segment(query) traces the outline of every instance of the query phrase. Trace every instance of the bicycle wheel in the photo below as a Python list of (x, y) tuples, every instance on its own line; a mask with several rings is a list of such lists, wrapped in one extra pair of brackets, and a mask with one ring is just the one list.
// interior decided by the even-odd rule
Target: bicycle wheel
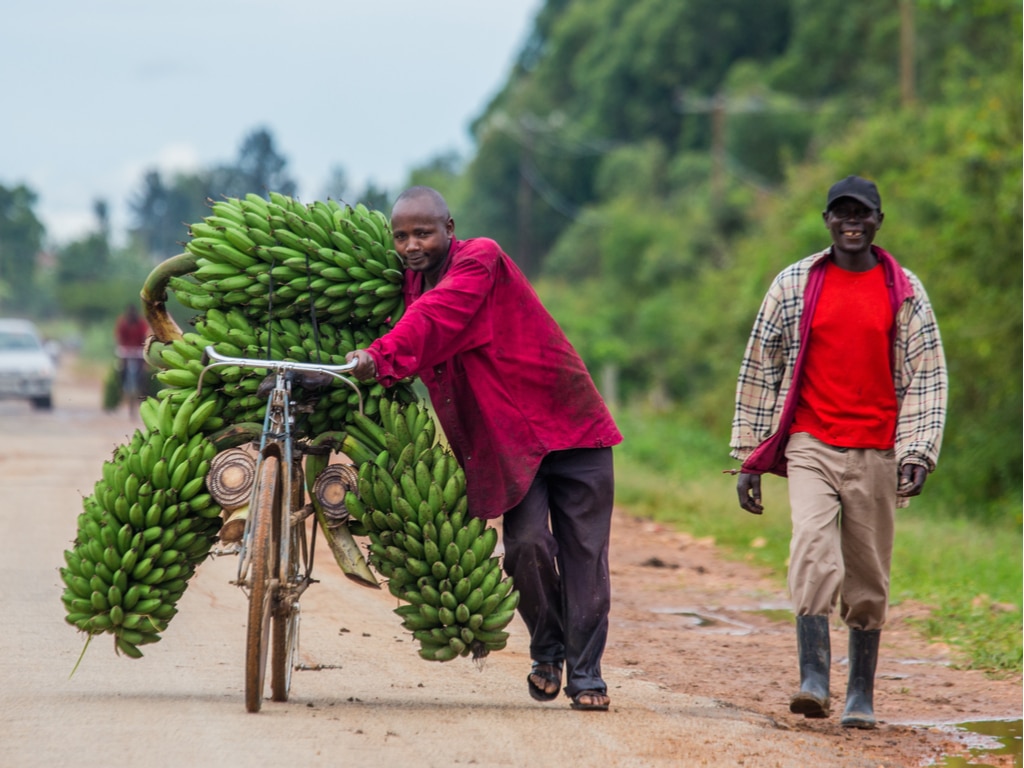
[[(300, 613), (299, 603), (288, 587), (297, 586), (305, 576), (307, 557), (306, 529), (304, 521), (290, 526), (288, 548), (288, 574), (282, 574), (282, 588), (279, 593), (282, 598), (275, 607), (273, 619), (271, 666), (271, 692), (273, 701), (288, 701), (292, 672), (297, 661)], [(292, 489), (291, 510), (297, 510), (301, 508), (305, 499), (305, 494), (301, 464), (295, 463), (292, 472)]]
[(249, 555), (251, 559), (248, 578), (249, 588), (249, 600), (245, 671), (245, 696), (247, 712), (259, 712), (262, 703), (274, 597), (277, 587), (277, 553), (274, 536), (280, 509), (279, 462), (276, 456), (265, 456), (257, 479), (258, 487), (250, 513), (253, 528)]

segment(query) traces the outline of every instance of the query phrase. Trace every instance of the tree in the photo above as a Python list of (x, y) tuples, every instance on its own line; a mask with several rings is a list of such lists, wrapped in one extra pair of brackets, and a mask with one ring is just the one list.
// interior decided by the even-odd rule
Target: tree
[(140, 191), (129, 199), (129, 208), (133, 216), (132, 234), (141, 247), (155, 260), (161, 260), (179, 253), (188, 235), (187, 225), (209, 214), (205, 200), (209, 197), (206, 181), (202, 177), (191, 174), (182, 174), (174, 177), (169, 184), (165, 182), (158, 171), (154, 169), (145, 174)]
[(711, 115), (688, 113), (678, 107), (684, 91), (714, 95), (737, 60), (767, 63), (784, 51), (789, 28), (789, 3), (784, 0), (754, 3), (743, 0), (596, 0), (592, 3), (547, 3), (507, 85), (472, 126), (478, 149), (468, 169), (471, 189), (467, 197), (475, 221), (497, 235), (527, 274), (537, 274), (551, 245), (581, 209), (596, 199), (595, 174), (603, 156), (614, 149), (653, 139), (673, 155), (680, 151), (709, 148), (711, 140)]
[(0, 302), (22, 312), (31, 306), (37, 269), (37, 259), (40, 252), (45, 229), (34, 213), (33, 208), (37, 201), (37, 194), (24, 185), (9, 187), (0, 184)]
[(378, 187), (374, 181), (370, 179), (367, 183), (362, 193), (358, 194), (355, 199), (355, 203), (361, 203), (370, 209), (374, 209), (389, 213), (391, 205), (391, 194), (385, 187)]
[(332, 199), (338, 201), (344, 200), (348, 197), (349, 191), (349, 180), (345, 169), (339, 165), (335, 165), (330, 170), (327, 180), (322, 189), (321, 194), (321, 199)]
[(265, 129), (256, 129), (243, 140), (236, 162), (232, 165), (222, 165), (195, 173), (176, 174), (168, 181), (155, 169), (148, 170), (143, 178), (141, 190), (130, 199), (129, 204), (134, 219), (132, 233), (156, 260), (160, 260), (181, 252), (182, 243), (188, 238), (188, 225), (210, 215), (208, 200), (229, 197), (241, 197), (248, 193), (265, 194), (271, 190), (294, 196), (296, 185), (286, 172), (287, 161), (275, 150), (273, 136)]
[(235, 165), (216, 167), (210, 174), (208, 182), (213, 199), (224, 197), (242, 197), (248, 193), (264, 194), (269, 191), (275, 191), (287, 195), (295, 195), (296, 184), (286, 172), (287, 160), (277, 152), (272, 134), (265, 128), (258, 128), (251, 133), (243, 140)]
[(413, 170), (409, 175), (408, 186), (422, 185), (431, 187), (439, 191), (446, 199), (453, 213), (458, 212), (457, 231), (459, 237), (466, 237), (469, 230), (462, 231), (462, 218), (465, 210), (464, 191), (464, 159), (455, 151), (449, 151), (435, 156)]

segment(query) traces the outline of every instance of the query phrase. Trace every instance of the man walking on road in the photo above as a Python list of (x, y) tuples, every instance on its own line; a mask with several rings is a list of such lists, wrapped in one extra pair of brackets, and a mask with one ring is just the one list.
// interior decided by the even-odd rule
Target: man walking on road
[(839, 600), (841, 618), (849, 629), (849, 678), (842, 726), (874, 728), (873, 685), (881, 630), (887, 614), (895, 510), (920, 493), (940, 451), (947, 399), (947, 373), (939, 332), (927, 295), (919, 279), (873, 242), (884, 218), (876, 184), (852, 175), (830, 187), (823, 216), (833, 246), (790, 265), (775, 278), (758, 313), (739, 373), (730, 455), (742, 462), (737, 484), (740, 507), (753, 514), (762, 514), (761, 473), (787, 475), (792, 521), (788, 583), (796, 614), (800, 689), (791, 699), (790, 711), (811, 718), (828, 717), (830, 660), (829, 615)]
[(406, 312), (389, 333), (347, 357), (359, 361), (353, 375), (389, 386), (412, 374), (422, 378), (447, 439), (466, 474), (470, 515), (485, 518), (503, 517), (504, 566), (520, 593), (519, 611), (530, 632), (532, 667), (527, 677), (529, 695), (540, 702), (557, 699), (565, 666), (565, 691), (574, 709), (608, 710), (609, 698), (600, 668), (607, 637), (610, 596), (608, 556), (614, 489), (612, 447), (623, 439), (582, 361), (517, 266), (494, 241), (486, 238), (456, 240), (454, 221), (441, 194), (427, 187), (413, 187), (399, 195), (390, 216), (395, 247), (407, 268), (404, 285)]

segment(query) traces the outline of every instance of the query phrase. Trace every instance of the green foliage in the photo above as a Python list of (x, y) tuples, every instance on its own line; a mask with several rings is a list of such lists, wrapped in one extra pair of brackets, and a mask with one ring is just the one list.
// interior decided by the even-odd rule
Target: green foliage
[(262, 194), (270, 189), (290, 196), (295, 194), (296, 185), (287, 170), (287, 159), (279, 153), (272, 133), (265, 127), (253, 129), (242, 141), (235, 162), (214, 168), (209, 174), (207, 182), (211, 190), (210, 198), (217, 199), (228, 197), (241, 197), (250, 192)]
[(928, 636), (955, 646), (964, 667), (998, 671), (1006, 670), (1019, 671), (1022, 666), (1022, 621), (1020, 585), (1024, 577), (1022, 573), (1019, 525), (1003, 524), (994, 527), (944, 515), (937, 521), (929, 508), (937, 489), (926, 487), (924, 495), (906, 511), (898, 513), (892, 572), (893, 603), (906, 599), (927, 604), (931, 609), (927, 617), (913, 622)]
[(781, 0), (752, 4), (743, 0), (602, 0), (592, 3), (549, 2), (542, 12), (537, 32), (510, 83), (473, 126), (479, 147), (468, 168), (471, 217), (478, 228), (502, 242), (528, 275), (538, 274), (541, 256), (582, 210), (601, 196), (594, 179), (605, 155), (618, 148), (655, 142), (672, 152), (709, 146), (710, 116), (707, 109), (695, 114), (682, 107), (683, 94), (712, 95), (735, 60), (764, 61), (781, 52), (788, 26), (788, 3)]
[(208, 201), (232, 197), (241, 197), (248, 193), (263, 194), (272, 190), (288, 195), (294, 195), (296, 184), (287, 171), (287, 160), (278, 152), (273, 135), (265, 128), (256, 128), (242, 140), (235, 161), (193, 173), (177, 174), (165, 181), (158, 170), (148, 170), (144, 176), (141, 189), (131, 198), (130, 205), (133, 218), (132, 229), (136, 241), (156, 259), (163, 259), (181, 252), (183, 242), (188, 238), (188, 224), (199, 221), (210, 214)]
[(44, 228), (32, 209), (38, 200), (36, 194), (24, 185), (9, 187), (0, 184), (0, 305), (5, 313), (33, 311), (33, 286), (37, 269), (37, 257), (41, 248)]
[(181, 252), (183, 243), (188, 237), (188, 222), (198, 221), (210, 213), (206, 200), (209, 195), (208, 186), (203, 176), (198, 174), (177, 174), (166, 182), (158, 170), (150, 170), (144, 175), (141, 188), (130, 200), (130, 208), (134, 219), (132, 233), (136, 244), (155, 259), (167, 258)]

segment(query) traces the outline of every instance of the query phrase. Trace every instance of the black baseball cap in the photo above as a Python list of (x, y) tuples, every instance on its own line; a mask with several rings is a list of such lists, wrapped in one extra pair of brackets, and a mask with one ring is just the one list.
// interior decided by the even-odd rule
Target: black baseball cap
[(855, 175), (851, 175), (833, 184), (828, 191), (826, 209), (830, 209), (835, 201), (845, 196), (856, 200), (876, 211), (881, 211), (881, 202), (878, 190), (874, 182)]

